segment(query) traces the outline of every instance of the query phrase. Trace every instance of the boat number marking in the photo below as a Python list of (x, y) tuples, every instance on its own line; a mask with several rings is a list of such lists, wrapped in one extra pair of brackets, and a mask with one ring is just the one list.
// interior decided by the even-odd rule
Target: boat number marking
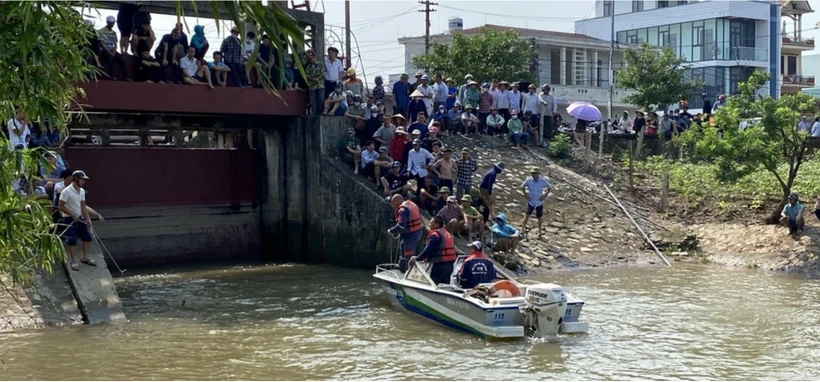
[(504, 320), (505, 314), (503, 313), (496, 313), (494, 317), (495, 322), (496, 321), (500, 321)]
[(453, 299), (449, 298), (446, 300), (448, 305), (452, 305), (463, 309), (468, 309), (468, 307), (467, 303)]

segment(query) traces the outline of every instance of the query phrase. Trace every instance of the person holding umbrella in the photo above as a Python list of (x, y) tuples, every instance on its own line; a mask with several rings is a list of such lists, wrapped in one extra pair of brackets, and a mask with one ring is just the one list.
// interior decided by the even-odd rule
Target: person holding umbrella
[(590, 103), (582, 101), (575, 101), (567, 107), (567, 111), (570, 116), (574, 116), (577, 120), (577, 121), (574, 133), (574, 139), (580, 146), (584, 146), (586, 131), (588, 126), (591, 121), (599, 121), (602, 117), (601, 112), (595, 106)]

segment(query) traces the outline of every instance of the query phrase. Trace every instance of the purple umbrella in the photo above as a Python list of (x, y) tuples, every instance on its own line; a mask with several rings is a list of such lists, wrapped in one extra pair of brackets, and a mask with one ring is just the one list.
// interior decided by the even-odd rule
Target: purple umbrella
[(597, 107), (587, 102), (581, 101), (576, 101), (571, 104), (567, 107), (567, 111), (569, 115), (573, 116), (580, 120), (593, 121), (597, 121), (602, 119), (602, 115)]

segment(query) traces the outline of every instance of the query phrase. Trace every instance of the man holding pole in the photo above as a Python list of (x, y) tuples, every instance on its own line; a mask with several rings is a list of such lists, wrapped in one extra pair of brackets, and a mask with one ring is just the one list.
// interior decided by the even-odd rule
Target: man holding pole
[(551, 87), (545, 83), (542, 87), (542, 94), (539, 95), (540, 114), (540, 129), (539, 134), (541, 137), (541, 147), (546, 147), (545, 141), (549, 141), (552, 137), (553, 121), (553, 115), (557, 110), (557, 105), (555, 99), (550, 93)]

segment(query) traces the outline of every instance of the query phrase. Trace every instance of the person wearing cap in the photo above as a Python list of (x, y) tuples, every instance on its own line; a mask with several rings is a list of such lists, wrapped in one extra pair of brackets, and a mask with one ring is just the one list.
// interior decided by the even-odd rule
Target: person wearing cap
[[(365, 165), (363, 169), (363, 175), (367, 177), (372, 177), (377, 188), (381, 183), (382, 174), (389, 172), (394, 161), (388, 154), (388, 147), (382, 147), (377, 152), (377, 157)], [(372, 140), (369, 147), (374, 147)], [(369, 151), (365, 151), (363, 154), (363, 162), (365, 154)]]
[(348, 108), (349, 108), (346, 95), (343, 92), (341, 85), (340, 85), (333, 90), (333, 91), (327, 98), (324, 103), (324, 114), (332, 116), (342, 116), (346, 115)]
[(46, 191), (50, 192), (53, 188), (54, 184), (61, 181), (61, 174), (65, 168), (59, 165), (57, 159), (57, 155), (52, 151), (47, 151), (43, 156), (47, 164), (46, 166), (40, 166), (39, 170), (40, 176), (40, 181), (39, 186), (44, 187)]
[(448, 130), (453, 133), (461, 133), (463, 127), (461, 121), (461, 116), (462, 112), (460, 103), (455, 102), (451, 108), (447, 111)]
[(358, 174), (359, 172), (362, 151), (361, 142), (355, 135), (355, 128), (349, 127), (346, 136), (343, 137), (340, 144), (341, 150), (344, 154), (344, 160), (348, 163), (354, 163), (354, 174)]
[(544, 146), (546, 141), (552, 139), (555, 129), (553, 116), (557, 111), (557, 103), (553, 95), (550, 94), (551, 89), (549, 85), (545, 84), (542, 87), (542, 92), (539, 96), (539, 115), (540, 119), (539, 123), (542, 128), (542, 132), (543, 136), (539, 137), (542, 147)]
[(430, 279), (437, 285), (442, 284), (451, 285), (454, 266), (457, 256), (454, 239), (451, 233), (447, 231), (444, 227), (446, 223), (441, 216), (434, 216), (430, 223), (429, 230), (425, 247), (419, 255), (411, 257), (409, 261), (411, 265), (417, 262), (425, 261), (432, 264), (429, 273)]
[(413, 141), (417, 139), (421, 142), (420, 133), (418, 130), (412, 130), (409, 135), (407, 142), (404, 149), (404, 155), (401, 160), (407, 165), (409, 165), (408, 160), (409, 154), (413, 149)]
[(457, 101), (463, 105), (467, 105), (466, 92), (471, 86), (471, 82), (473, 82), (473, 77), (470, 73), (464, 76), (464, 83), (458, 89), (457, 97)]
[(484, 134), (488, 134), (487, 118), (491, 113), (493, 106), (494, 102), (494, 98), (490, 91), (490, 84), (486, 82), (482, 84), (478, 102), (478, 118), (480, 122), (480, 126), (481, 130)]
[(485, 122), (487, 127), (484, 133), (491, 136), (502, 135), (504, 131), (505, 118), (498, 113), (498, 108), (492, 106), (490, 115), (486, 117)]
[(88, 248), (92, 238), (90, 231), (91, 221), (89, 212), (86, 205), (86, 193), (83, 186), (89, 178), (83, 171), (78, 170), (72, 173), (72, 184), (61, 191), (58, 206), (62, 217), (60, 221), (60, 227), (64, 230), (63, 239), (65, 240), (70, 260), (70, 267), (75, 271), (79, 271), (79, 265), (75, 262), (74, 249), (78, 237), (82, 240), (82, 255), (81, 262), (94, 267), (96, 263), (88, 257)]
[(443, 151), (443, 157), (435, 162), (431, 167), (431, 171), (437, 175), (438, 179), (438, 184), (442, 187), (446, 186), (453, 190), (454, 186), (454, 183), (457, 178), (458, 167), (456, 161), (452, 159), (452, 150), (446, 147)]
[[(392, 124), (392, 120), (390, 116), (386, 115), (381, 117), (382, 123), (372, 136), (373, 140), (377, 143), (377, 148), (383, 147), (388, 148), (393, 137), (396, 132), (396, 127)], [(376, 107), (377, 112), (379, 107)]]
[[(449, 95), (449, 89), (447, 84), (443, 81), (443, 77), (441, 73), (437, 73), (434, 78), (435, 82), (432, 86), (433, 91), (432, 100), (432, 109), (434, 112), (438, 110), (442, 107), (444, 107)], [(445, 109), (445, 113), (447, 111), (446, 106)]]
[(356, 136), (361, 140), (366, 140), (371, 138), (372, 134), (368, 134), (365, 125), (366, 120), (365, 115), (365, 111), (362, 105), (362, 96), (357, 94), (353, 96), (353, 102), (349, 105), (345, 116), (351, 126), (356, 129)]
[(434, 163), (435, 160), (431, 153), (425, 149), (421, 148), (421, 139), (415, 138), (412, 142), (413, 149), (408, 153), (407, 166), (408, 171), (412, 177), (421, 183), (424, 178), (428, 176), (428, 166)]
[(439, 126), (440, 125), (436, 124), (431, 126), (427, 134), (422, 140), (422, 148), (426, 149), (432, 153), (434, 143), (438, 143), (443, 149), (444, 145), (438, 136), (439, 130)]
[(438, 123), (440, 128), (441, 128), (443, 133), (445, 133), (449, 130), (450, 122), (449, 116), (444, 105), (439, 105), (437, 111), (433, 115), (432, 119), (430, 122), (430, 128), (434, 123)]
[(325, 85), (325, 97), (335, 90), (337, 85), (345, 74), (342, 62), (337, 57), (339, 53), (338, 49), (332, 46), (327, 48), (327, 55), (324, 59)]
[(395, 113), (403, 115), (405, 118), (409, 118), (408, 111), (408, 107), (410, 100), (409, 96), (411, 93), (408, 81), (409, 76), (405, 73), (400, 74), (400, 80), (394, 83), (392, 87), (393, 93), (393, 108)]
[(399, 268), (402, 273), (407, 271), (409, 259), (415, 255), (417, 243), (421, 240), (423, 233), (422, 221), (419, 207), (412, 201), (406, 200), (400, 195), (397, 194), (392, 196), (390, 201), (395, 213), (395, 218), (396, 224), (387, 231), (390, 235), (400, 234), (399, 251), (397, 255), (399, 261)]
[(494, 223), (492, 227), (491, 243), (493, 251), (515, 252), (520, 239), (520, 231), (509, 224), (505, 214), (501, 213), (493, 219)]
[(510, 100), (510, 92), (508, 89), (509, 84), (505, 81), (501, 81), (498, 85), (497, 91), (493, 94), (495, 106), (496, 106), (500, 115), (507, 121), (510, 119), (510, 111), (511, 107)]
[(448, 93), (444, 103), (446, 110), (449, 111), (454, 107), (455, 103), (459, 101), (458, 96), (458, 89), (455, 85), (453, 79), (448, 77), (444, 82), (444, 83), (447, 88)]
[(389, 149), (389, 155), (397, 161), (406, 162), (406, 157), (407, 151), (404, 150), (410, 142), (408, 142), (407, 135), (406, 131), (404, 127), (399, 126), (396, 129), (388, 145)]
[(494, 185), (498, 174), (502, 173), (505, 167), (503, 162), (499, 161), (483, 175), (482, 179), (479, 186), (481, 198), (485, 200), (490, 209), (490, 215), (495, 217), (495, 200), (493, 194), (492, 195)]
[(344, 89), (352, 91), (355, 94), (364, 95), (364, 84), (361, 79), (356, 76), (356, 72), (355, 68), (351, 67), (347, 69), (347, 78), (344, 82)]
[[(417, 88), (410, 96), (411, 100), (408, 105), (408, 111), (410, 115), (410, 122), (417, 122), (419, 114), (423, 114), (425, 118), (430, 116), (428, 115), (426, 106), (423, 100), (422, 101), (423, 95)], [(426, 125), (425, 127), (424, 133), (426, 133)]]
[[(456, 197), (452, 195), (448, 195), (445, 200), (445, 206), (438, 211), (437, 216), (442, 217), (446, 228), (452, 235), (456, 235), (464, 226), (464, 213), (459, 206)], [(442, 187), (443, 189), (447, 187)]]
[(526, 225), (534, 210), (538, 225), (538, 238), (542, 238), (542, 222), (544, 201), (551, 191), (551, 184), (544, 178), (540, 176), (542, 171), (537, 167), (531, 168), (531, 177), (527, 179), (523, 182), (521, 187), (524, 198), (527, 202), (525, 217), (522, 224), (522, 230), (526, 235), (527, 231)]
[(477, 82), (470, 80), (469, 85), (465, 90), (464, 96), (464, 100), (462, 102), (462, 106), (466, 109), (467, 105), (471, 105), (476, 113), (479, 101), (481, 92), (479, 88), (479, 84)]
[[(376, 105), (368, 106), (364, 106), (366, 122), (365, 123), (365, 131), (367, 135), (367, 139), (373, 139), (373, 136), (378, 130), (382, 125), (383, 121), (379, 113), (379, 109)], [(377, 148), (381, 147), (377, 141)]]
[(478, 133), (480, 126), (480, 121), (478, 117), (474, 113), (474, 107), (471, 103), (464, 106), (464, 111), (459, 118), (462, 128), (462, 134), (466, 135), (470, 133)]
[(472, 240), (474, 232), (478, 234), (479, 240), (483, 240), (484, 234), (484, 226), (481, 213), (473, 206), (473, 200), (471, 195), (464, 195), (459, 199), (461, 208), (464, 214), (463, 219), (464, 223), (461, 227), (461, 231), (456, 232), (458, 235), (462, 235), (462, 233), (466, 232), (466, 240)]
[(235, 26), (231, 28), (230, 35), (224, 39), (220, 47), (220, 51), (222, 54), (223, 60), (230, 69), (233, 86), (238, 87), (247, 87), (249, 84), (246, 74), (245, 69), (242, 64), (243, 47), (239, 37), (239, 29)]
[(422, 83), (422, 78), (424, 74), (420, 71), (417, 71), (415, 75), (415, 82), (410, 85), (410, 93), (411, 93), (418, 89), (418, 88)]
[[(414, 132), (419, 130), (419, 137), (424, 138), (428, 133), (429, 129), (427, 121), (427, 116), (424, 111), (418, 111), (415, 115), (414, 113), (415, 119), (411, 119), (413, 123), (410, 124), (409, 129)], [(411, 112), (413, 108), (413, 102), (411, 102)], [(421, 104), (422, 109), (424, 104)]]
[(512, 141), (513, 147), (518, 147), (519, 145), (524, 148), (526, 148), (529, 139), (529, 135), (524, 129), (523, 125), (521, 121), (518, 117), (518, 113), (516, 110), (512, 110), (511, 115), (511, 119), (507, 122), (507, 127), (509, 134), (510, 140)]
[(108, 16), (106, 19), (106, 25), (97, 31), (97, 37), (100, 42), (102, 49), (101, 55), (106, 66), (109, 77), (113, 80), (117, 80), (113, 66), (114, 62), (116, 62), (120, 69), (123, 79), (130, 81), (127, 77), (127, 72), (123, 55), (117, 50), (118, 40), (117, 33), (113, 30), (116, 20), (114, 16)]
[(14, 147), (22, 144), (23, 148), (27, 148), (31, 140), (31, 133), (30, 124), (28, 121), (26, 113), (22, 109), (18, 108), (15, 113), (15, 117), (9, 120), (6, 125), (10, 146)]
[[(522, 104), (521, 111), (525, 116), (529, 114), (529, 121), (531, 126), (538, 127), (540, 122), (539, 109), (539, 96), (536, 92), (536, 85), (531, 83), (528, 87), (528, 92), (522, 95)], [(540, 144), (540, 140), (536, 139), (538, 140)]]
[(408, 177), (406, 173), (402, 172), (402, 163), (394, 160), (391, 166), (391, 171), (387, 172), (380, 180), (382, 187), (384, 196), (389, 197), (396, 194), (404, 196), (407, 196), (412, 189), (408, 183)]
[[(52, 198), (51, 202), (52, 206), (52, 215), (55, 223), (59, 223), (61, 216), (61, 212), (58, 207), (61, 193), (68, 186), (72, 185), (74, 171), (67, 168), (60, 173), (60, 181), (55, 183), (51, 192)], [(89, 205), (85, 205), (92, 219), (96, 218), (98, 220), (102, 223), (106, 223), (104, 217), (96, 211)]]
[(478, 168), (478, 162), (471, 157), (469, 149), (465, 147), (461, 149), (461, 157), (456, 162), (456, 192), (457, 198), (461, 199), (462, 196), (466, 194), (470, 194), (472, 190), (472, 179), (474, 174)]
[(433, 96), (435, 92), (434, 88), (429, 83), (429, 76), (425, 74), (421, 78), (421, 84), (415, 89), (422, 95), (421, 99), (425, 106), (425, 110), (428, 117), (432, 115), (434, 111), (433, 108)]
[(482, 251), (483, 246), (481, 241), (474, 241), (467, 246), (472, 250), (464, 261), (458, 272), (458, 279), (460, 287), (464, 289), (470, 289), (482, 284), (486, 284), (494, 282), (496, 277), (496, 273), (494, 264), (491, 259), (484, 255)]
[(789, 228), (789, 235), (797, 235), (798, 230), (803, 231), (804, 229), (803, 207), (799, 200), (799, 196), (793, 192), (788, 196), (788, 201), (781, 213), (780, 223)]

